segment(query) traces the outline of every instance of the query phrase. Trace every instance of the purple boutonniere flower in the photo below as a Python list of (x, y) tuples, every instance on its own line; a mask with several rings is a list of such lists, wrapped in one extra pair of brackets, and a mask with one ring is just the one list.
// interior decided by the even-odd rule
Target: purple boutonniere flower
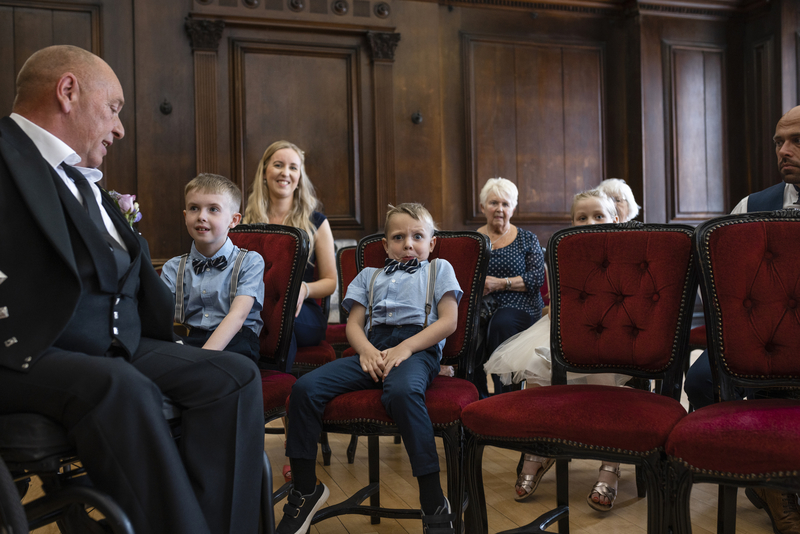
[(119, 208), (131, 227), (132, 229), (134, 224), (140, 221), (142, 217), (139, 207), (139, 203), (136, 200), (136, 195), (121, 194), (113, 190), (108, 192)]

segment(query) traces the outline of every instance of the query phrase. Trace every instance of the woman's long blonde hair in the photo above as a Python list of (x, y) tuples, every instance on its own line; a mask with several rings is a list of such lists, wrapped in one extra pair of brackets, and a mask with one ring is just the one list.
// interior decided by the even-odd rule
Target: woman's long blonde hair
[(279, 150), (288, 148), (294, 150), (300, 158), (300, 178), (292, 200), (292, 207), (282, 224), (302, 229), (309, 235), (310, 243), (309, 261), (314, 250), (316, 228), (311, 221), (311, 215), (321, 205), (316, 196), (314, 187), (306, 173), (304, 153), (299, 147), (288, 141), (282, 140), (273, 143), (265, 151), (258, 165), (243, 220), (244, 224), (253, 223), (269, 223), (269, 214), (270, 206), (269, 191), (265, 184), (265, 171), (272, 156)]

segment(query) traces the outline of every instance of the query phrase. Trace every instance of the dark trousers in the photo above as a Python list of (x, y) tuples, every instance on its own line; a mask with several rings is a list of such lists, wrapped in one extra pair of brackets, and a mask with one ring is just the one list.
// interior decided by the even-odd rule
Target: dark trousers
[[(385, 381), (374, 382), (369, 374), (362, 370), (358, 356), (342, 358), (329, 363), (301, 377), (293, 387), (290, 402), (286, 453), (288, 457), (314, 460), (317, 455), (317, 444), (322, 428), (322, 418), (326, 404), (335, 397), (348, 392), (369, 389), (383, 389), (381, 401), (387, 412), (397, 425), (410, 459), (413, 476), (417, 477), (439, 471), (439, 460), (435, 444), (433, 428), (425, 403), (425, 394), (433, 379), (439, 373), (439, 359), (441, 352), (437, 345), (426, 350), (414, 354), (391, 371)], [(391, 348), (420, 331), (422, 326), (380, 326), (374, 326), (368, 340), (379, 350)]]
[(296, 317), (289, 350), (287, 356), (287, 363), (286, 372), (290, 372), (291, 368), (296, 356), (297, 347), (310, 347), (319, 345), (325, 339), (327, 326), (327, 318), (323, 315), (321, 307), (312, 299), (306, 299), (301, 309), (300, 314)]
[[(483, 365), (499, 345), (512, 336), (529, 328), (538, 319), (521, 310), (513, 308), (500, 308), (491, 317), (488, 324), (484, 345), (483, 359), (475, 370), (475, 384), (482, 399), (489, 396), (487, 384), (487, 377), (483, 369)], [(495, 393), (502, 392), (504, 386), (497, 376), (492, 375)]]
[[(199, 349), (168, 342), (142, 338), (132, 363), (122, 357), (93, 356), (51, 348), (26, 374), (0, 367), (0, 413), (27, 412), (44, 414), (64, 425), (94, 485), (111, 495), (129, 515), (136, 532), (166, 534), (257, 533), (259, 509), (264, 423), (260, 374), (254, 363), (237, 354)], [(181, 438), (177, 447), (161, 409), (165, 394), (182, 409)]]
[[(695, 410), (709, 405), (715, 402), (714, 395), (712, 374), (710, 364), (708, 352), (704, 351), (692, 365), (687, 373), (684, 384), (684, 389), (690, 403)], [(745, 397), (752, 398), (755, 391), (754, 389), (736, 388), (735, 392), (738, 399)]]
[[(260, 356), (260, 344), (258, 336), (253, 331), (244, 326), (231, 340), (225, 348), (225, 351), (237, 353), (241, 354), (258, 363)], [(181, 336), (184, 343), (195, 347), (202, 348), (214, 332), (191, 327), (187, 336)]]

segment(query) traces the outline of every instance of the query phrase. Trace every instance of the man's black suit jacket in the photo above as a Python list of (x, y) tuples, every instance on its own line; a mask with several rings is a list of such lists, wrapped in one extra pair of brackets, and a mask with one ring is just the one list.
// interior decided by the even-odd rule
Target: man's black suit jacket
[[(12, 119), (5, 117), (0, 122), (0, 269), (8, 278), (0, 287), (0, 307), (8, 307), (8, 317), (0, 320), (0, 365), (23, 372), (30, 368), (61, 334), (73, 315), (81, 293), (81, 282), (71, 244), (65, 216), (52, 176), (52, 169), (29, 138)], [(142, 337), (172, 341), (172, 295), (153, 269), (146, 241), (136, 234), (141, 250), (138, 258), (140, 283), (137, 297)], [(109, 216), (127, 224), (112, 199), (103, 191), (103, 201)]]

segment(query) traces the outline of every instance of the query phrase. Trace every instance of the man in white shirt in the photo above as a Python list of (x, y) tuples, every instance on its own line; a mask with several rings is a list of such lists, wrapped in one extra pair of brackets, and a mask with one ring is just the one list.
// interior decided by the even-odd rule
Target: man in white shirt
[[(64, 425), (93, 484), (113, 497), (127, 513), (136, 532), (175, 534), (247, 533), (257, 532), (263, 447), (263, 406), (259, 371), (253, 362), (231, 353), (204, 350), (172, 342), (172, 296), (153, 269), (146, 241), (130, 227), (110, 197), (93, 183), (103, 176), (97, 169), (113, 142), (125, 136), (119, 114), (124, 102), (122, 88), (112, 69), (98, 57), (72, 45), (43, 48), (29, 58), (19, 73), (13, 113), (0, 121), (0, 269), (7, 278), (0, 286), (0, 306), (7, 311), (0, 320), (0, 413), (34, 412), (47, 416)], [(182, 437), (177, 447), (161, 411), (165, 395), (182, 408)]]

